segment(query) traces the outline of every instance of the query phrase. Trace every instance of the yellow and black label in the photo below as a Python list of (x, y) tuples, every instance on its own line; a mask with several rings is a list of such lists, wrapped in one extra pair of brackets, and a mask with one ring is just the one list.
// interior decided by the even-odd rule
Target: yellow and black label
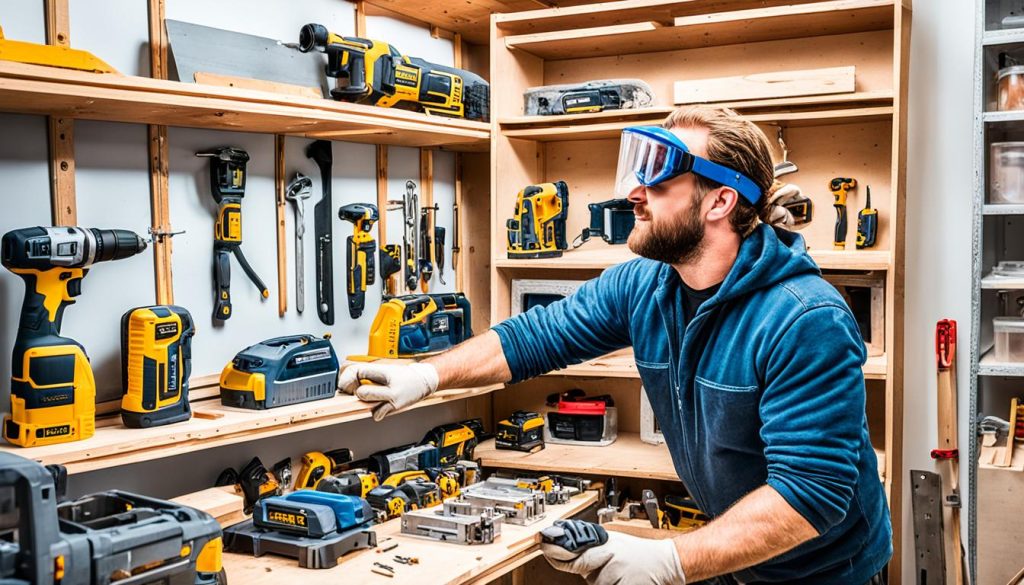
[(307, 528), (307, 518), (302, 514), (291, 511), (272, 509), (269, 505), (267, 508), (267, 521), (291, 527)]

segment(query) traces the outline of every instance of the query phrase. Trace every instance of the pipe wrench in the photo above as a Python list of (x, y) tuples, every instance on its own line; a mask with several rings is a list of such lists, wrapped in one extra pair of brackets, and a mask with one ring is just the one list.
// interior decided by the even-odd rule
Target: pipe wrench
[(300, 173), (296, 173), (295, 177), (290, 181), (286, 189), (285, 198), (293, 204), (295, 219), (294, 223), (296, 290), (296, 311), (301, 314), (304, 310), (304, 234), (305, 230), (304, 217), (304, 206), (305, 200), (311, 198), (312, 188), (312, 179)]

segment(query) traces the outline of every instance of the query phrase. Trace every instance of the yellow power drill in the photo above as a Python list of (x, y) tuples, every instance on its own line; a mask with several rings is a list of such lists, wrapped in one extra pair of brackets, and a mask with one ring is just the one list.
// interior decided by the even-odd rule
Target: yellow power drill
[(566, 233), (566, 221), (568, 213), (569, 195), (567, 184), (561, 180), (553, 183), (546, 183), (528, 186), (519, 192), (513, 218), (506, 221), (507, 235), (507, 250), (508, 258), (543, 258), (560, 257), (567, 248)]
[(339, 208), (339, 218), (351, 222), (354, 226), (354, 234), (347, 238), (347, 286), (349, 311), (351, 318), (355, 319), (361, 316), (365, 305), (365, 293), (367, 286), (375, 282), (375, 266), (376, 246), (372, 233), (372, 227), (379, 220), (378, 210), (375, 205), (366, 203), (352, 203)]
[(830, 189), (834, 197), (834, 206), (836, 210), (836, 220), (834, 234), (834, 250), (844, 250), (848, 227), (846, 206), (848, 191), (856, 187), (857, 183), (856, 179), (850, 178), (837, 177), (830, 180)]
[(129, 258), (147, 249), (146, 241), (132, 231), (116, 229), (109, 230), (77, 227), (30, 227), (10, 231), (4, 235), (0, 244), (0, 260), (3, 266), (24, 280), (26, 288), (12, 359), (11, 414), (4, 419), (3, 435), (7, 441), (23, 447), (51, 444), (89, 438), (95, 430), (95, 383), (92, 370), (83, 347), (73, 339), (59, 336), (64, 309), (81, 294), (81, 282), (93, 263)]
[(299, 51), (306, 52), (317, 50), (327, 54), (326, 75), (337, 79), (337, 85), (331, 92), (333, 98), (342, 101), (397, 108), (455, 117), (487, 121), (489, 108), (489, 85), (483, 78), (469, 71), (428, 62), (422, 59), (404, 56), (388, 43), (356, 37), (341, 36), (330, 32), (321, 24), (307, 24), (300, 30)]

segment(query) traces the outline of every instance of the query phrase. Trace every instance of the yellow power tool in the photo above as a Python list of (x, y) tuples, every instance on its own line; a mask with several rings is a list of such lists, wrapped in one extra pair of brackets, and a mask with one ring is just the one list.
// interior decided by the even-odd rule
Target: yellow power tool
[(78, 70), (99, 73), (118, 73), (111, 66), (89, 52), (56, 45), (50, 45), (11, 40), (6, 39), (0, 27), (0, 60)]
[[(391, 298), (382, 304), (371, 326), (369, 340), (368, 355), (377, 358), (415, 357), (448, 349), (472, 336), (470, 303), (463, 293), (442, 293), (426, 295), (409, 295)], [(361, 359), (352, 355), (349, 359)]]
[(25, 281), (25, 292), (11, 363), (11, 415), (4, 419), (3, 435), (8, 442), (25, 447), (58, 443), (89, 438), (95, 431), (95, 379), (84, 349), (77, 341), (60, 335), (64, 309), (81, 294), (82, 280), (92, 264), (131, 257), (146, 249), (146, 242), (133, 231), (70, 227), (31, 227), (10, 231), (3, 236), (0, 246), (0, 263)]
[(376, 275), (375, 267), (376, 245), (372, 233), (372, 228), (379, 218), (377, 206), (367, 203), (353, 203), (339, 208), (339, 218), (351, 222), (355, 233), (347, 238), (347, 283), (348, 301), (350, 317), (355, 319), (360, 317), (365, 307), (365, 294), (367, 286), (374, 284)]
[(326, 75), (337, 79), (337, 86), (330, 91), (335, 100), (387, 107), (392, 107), (447, 116), (487, 121), (489, 108), (489, 85), (483, 78), (469, 71), (441, 65), (402, 55), (389, 43), (356, 37), (341, 36), (330, 32), (321, 24), (306, 24), (300, 31), (299, 50), (303, 52), (319, 51), (327, 54)]
[(189, 420), (191, 416), (188, 394), (191, 359), (191, 340), (196, 330), (190, 313), (182, 307), (171, 305), (159, 305), (132, 309), (123, 315), (121, 321), (121, 358), (123, 395), (121, 405), (122, 422), (129, 428), (148, 428)]
[(560, 257), (567, 248), (566, 233), (566, 220), (568, 215), (569, 197), (568, 186), (564, 181), (528, 186), (518, 193), (514, 217), (506, 221), (507, 235), (507, 252), (509, 258), (543, 258)]
[(295, 480), (294, 489), (317, 488), (318, 483), (346, 464), (351, 462), (353, 458), (351, 450), (347, 448), (343, 448), (326, 452), (312, 451), (303, 455), (301, 469)]
[(844, 250), (848, 230), (847, 207), (846, 208), (848, 192), (851, 189), (856, 188), (857, 184), (856, 179), (850, 178), (838, 177), (831, 179), (829, 187), (834, 197), (834, 207), (836, 210), (836, 220), (834, 234), (834, 250)]

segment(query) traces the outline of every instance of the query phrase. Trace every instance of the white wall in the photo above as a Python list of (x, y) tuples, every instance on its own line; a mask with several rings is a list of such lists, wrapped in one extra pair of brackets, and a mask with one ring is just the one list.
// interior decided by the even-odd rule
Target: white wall
[[(174, 302), (190, 310), (198, 327), (193, 344), (193, 374), (217, 374), (238, 351), (265, 338), (294, 333), (333, 334), (333, 345), (340, 356), (365, 353), (368, 331), (381, 297), (380, 281), (368, 289), (364, 315), (356, 321), (349, 317), (345, 292), (345, 243), (353, 225), (337, 218), (337, 208), (351, 202), (376, 202), (375, 148), (370, 145), (333, 142), (334, 268), (336, 325), (327, 328), (318, 320), (315, 304), (313, 208), (321, 193), (320, 170), (303, 153), (310, 140), (290, 137), (286, 140), (286, 170), (289, 180), (297, 170), (314, 179), (313, 197), (306, 202), (305, 273), (305, 313), (295, 312), (293, 214), (291, 207), (286, 210), (288, 313), (278, 318), (273, 146), (273, 136), (186, 128), (169, 129), (170, 210), (173, 229), (187, 232), (173, 239)], [(405, 442), (418, 441), (431, 426), (465, 417), (464, 402), (414, 411), (376, 425), (369, 421), (333, 427), (73, 477), (70, 490), (77, 494), (116, 486), (168, 497), (209, 486), (223, 466), (240, 467), (256, 453), (269, 465), (286, 455), (298, 457), (307, 449), (349, 446), (360, 455)], [(76, 179), (79, 226), (130, 229), (144, 236), (150, 223), (147, 129), (142, 125), (81, 121), (75, 123)], [(82, 297), (66, 310), (62, 333), (83, 343), (92, 362), (101, 401), (120, 397), (119, 319), (126, 309), (155, 302), (152, 255), (148, 252), (128, 260), (96, 265), (84, 281)], [(231, 260), (233, 317), (223, 324), (213, 322), (212, 233), (216, 206), (209, 191), (209, 161), (193, 156), (196, 151), (229, 145), (243, 148), (250, 153), (246, 194), (243, 203), (243, 252), (272, 293), (263, 301), (238, 264)], [(318, 22), (341, 34), (354, 34), (354, 4), (332, 0), (312, 0), (298, 4), (284, 0), (169, 0), (166, 17), (294, 42), (303, 23)], [(15, 228), (50, 224), (46, 129), (44, 117), (0, 114), (0, 185), (4, 185), (0, 234)], [(89, 2), (71, 2), (71, 44), (92, 52), (126, 75), (149, 75), (146, 3), (135, 0), (107, 1), (102, 12)], [(431, 38), (427, 29), (383, 17), (368, 18), (368, 37), (391, 41), (408, 54), (451, 65), (452, 42)], [(0, 269), (0, 411), (8, 407), (11, 349), (24, 289), (19, 277)], [(43, 4), (37, 0), (6, 0), (0, 4), (0, 22), (7, 38), (44, 42)], [(454, 155), (439, 152), (434, 155), (434, 201), (440, 205), (437, 224), (451, 229), (454, 192)], [(395, 147), (389, 151), (389, 197), (401, 199), (407, 178), (419, 182), (419, 150)], [(401, 243), (401, 211), (389, 213), (388, 243)], [(455, 290), (450, 260), (446, 267), (446, 285), (440, 285), (436, 269), (431, 292)], [(166, 473), (171, 469), (188, 469), (189, 473)]]
[[(967, 449), (969, 438), (970, 346), (972, 243), (973, 79), (975, 2), (959, 0), (915, 1), (912, 27), (908, 121), (906, 252), (905, 357), (904, 407), (903, 583), (915, 583), (911, 505), (908, 470), (936, 470), (928, 452), (937, 445), (937, 420), (934, 326), (940, 318), (956, 319), (959, 326), (958, 378), (959, 397), (959, 443), (961, 447), (961, 491), (963, 502), (967, 502)], [(962, 517), (966, 545), (966, 505)]]

